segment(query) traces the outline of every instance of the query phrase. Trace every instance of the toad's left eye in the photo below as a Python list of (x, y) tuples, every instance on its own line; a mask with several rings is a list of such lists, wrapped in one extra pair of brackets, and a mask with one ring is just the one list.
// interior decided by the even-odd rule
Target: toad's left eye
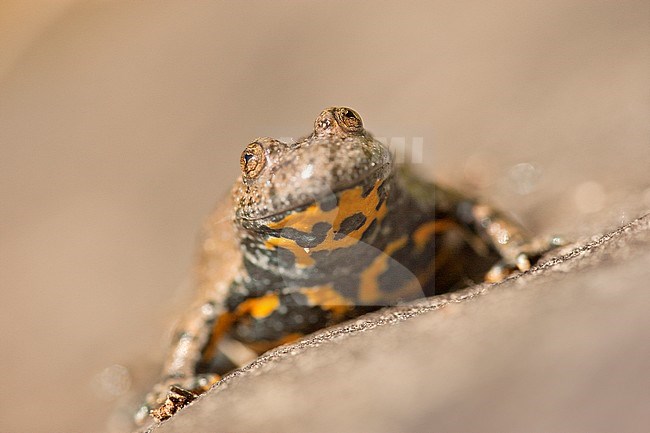
[(344, 107), (340, 107), (335, 110), (335, 116), (337, 121), (343, 128), (349, 132), (357, 132), (362, 130), (363, 126), (362, 121), (359, 115), (354, 110)]
[(264, 150), (260, 144), (255, 142), (248, 145), (242, 153), (240, 159), (240, 164), (243, 175), (247, 178), (250, 179), (257, 177), (264, 167), (265, 163), (265, 159)]

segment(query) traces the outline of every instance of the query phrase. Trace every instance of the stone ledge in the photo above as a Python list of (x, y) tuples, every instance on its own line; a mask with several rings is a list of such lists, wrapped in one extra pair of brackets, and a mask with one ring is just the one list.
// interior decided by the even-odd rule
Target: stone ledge
[(545, 258), (537, 267), (497, 284), (485, 284), (400, 307), (387, 309), (313, 335), (297, 343), (273, 350), (244, 368), (224, 378), (217, 386), (165, 423), (147, 428), (147, 433), (198, 432), (247, 432), (256, 431), (309, 432), (484, 431), (636, 431), (650, 423), (647, 412), (649, 383), (647, 371), (650, 366), (650, 290), (650, 216), (646, 215), (609, 233), (565, 248), (555, 257)]

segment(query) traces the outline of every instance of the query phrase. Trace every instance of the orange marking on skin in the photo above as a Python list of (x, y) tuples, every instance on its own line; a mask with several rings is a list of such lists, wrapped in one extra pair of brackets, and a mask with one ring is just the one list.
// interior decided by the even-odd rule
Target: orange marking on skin
[[(302, 267), (312, 266), (314, 262), (311, 253), (317, 251), (332, 251), (337, 249), (349, 247), (356, 244), (374, 220), (382, 221), (387, 211), (386, 202), (382, 203), (378, 210), (376, 209), (380, 199), (378, 190), (382, 180), (378, 180), (371, 191), (366, 197), (362, 197), (363, 188), (359, 186), (344, 191), (339, 195), (338, 206), (328, 211), (323, 211), (318, 203), (314, 203), (301, 212), (295, 212), (291, 213), (279, 221), (268, 225), (269, 228), (279, 230), (289, 227), (307, 233), (312, 232), (314, 225), (323, 222), (331, 224), (332, 228), (328, 231), (324, 240), (318, 245), (309, 249), (301, 247), (293, 240), (280, 237), (270, 237), (266, 242), (266, 248), (273, 249), (280, 247), (285, 248), (293, 253), (296, 259), (296, 265)], [(342, 222), (347, 218), (361, 212), (366, 218), (362, 226), (339, 239), (335, 239), (335, 235), (340, 231)]]
[(259, 355), (273, 348), (277, 347), (281, 345), (290, 343), (295, 341), (304, 336), (304, 334), (298, 333), (291, 333), (277, 340), (269, 341), (261, 341), (249, 342), (245, 343), (245, 346), (257, 353)]
[(378, 279), (380, 275), (388, 269), (388, 262), (392, 254), (406, 245), (408, 238), (405, 236), (393, 241), (388, 244), (382, 254), (375, 258), (368, 268), (363, 271), (360, 278), (359, 300), (363, 303), (370, 303), (375, 302), (381, 299), (382, 295), (379, 289)]
[(217, 320), (215, 324), (209, 341), (201, 355), (202, 359), (206, 361), (213, 358), (218, 344), (221, 339), (230, 329), (237, 318), (236, 314), (228, 313), (223, 313)]
[(443, 232), (452, 228), (456, 225), (453, 221), (446, 219), (442, 219), (440, 220), (435, 220), (423, 223), (414, 231), (412, 236), (414, 243), (416, 252), (420, 253), (424, 250), (433, 235)]
[[(441, 268), (443, 266), (447, 263), (452, 256), (454, 249), (447, 244), (443, 244), (443, 246), (434, 256), (431, 264), (425, 267), (417, 274), (417, 278), (422, 287), (426, 286), (429, 282)], [(457, 227), (454, 223), (450, 221), (450, 224), (441, 231), (451, 228)]]
[(292, 240), (283, 238), (271, 237), (265, 242), (265, 246), (267, 249), (274, 250), (278, 247), (284, 248), (290, 251), (295, 257), (295, 262), (298, 267), (307, 267), (312, 266), (315, 262), (311, 257), (308, 251), (296, 244), (296, 242)]
[[(248, 315), (256, 319), (263, 319), (267, 317), (280, 306), (280, 302), (278, 294), (270, 293), (257, 298), (251, 298), (244, 301), (238, 306), (234, 313), (225, 313), (218, 318), (214, 326), (212, 335), (201, 356), (204, 361), (211, 360), (214, 356), (218, 345), (223, 336), (229, 331), (233, 323)], [(256, 353), (260, 353), (274, 347), (297, 339), (303, 335), (295, 333), (296, 334), (290, 334), (280, 340), (272, 342), (260, 342), (260, 348), (267, 347), (265, 349)]]
[(353, 303), (335, 290), (331, 284), (302, 288), (300, 287), (299, 292), (305, 295), (308, 300), (310, 306), (318, 306), (325, 310), (331, 311), (337, 317), (343, 316), (352, 307)]
[(399, 301), (404, 301), (418, 299), (424, 297), (424, 292), (422, 284), (418, 278), (415, 277), (411, 279), (397, 290), (387, 295), (383, 295), (386, 302), (391, 304), (395, 303)]
[(272, 312), (276, 310), (280, 303), (279, 299), (277, 294), (270, 293), (261, 297), (248, 299), (240, 304), (237, 308), (236, 313), (238, 317), (248, 314), (257, 319), (262, 319), (269, 316)]

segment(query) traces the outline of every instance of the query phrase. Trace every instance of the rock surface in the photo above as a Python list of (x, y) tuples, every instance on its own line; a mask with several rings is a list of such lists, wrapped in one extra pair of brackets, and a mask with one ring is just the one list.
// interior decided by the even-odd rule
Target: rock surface
[(207, 432), (345, 432), (508, 431), (635, 432), (650, 424), (650, 377), (647, 372), (650, 365), (650, 248), (650, 216), (646, 215), (609, 233), (568, 246), (527, 273), (512, 277), (499, 284), (476, 286), (454, 294), (432, 298), (410, 305), (381, 311), (270, 352), (242, 370), (226, 377), (221, 383), (164, 424), (148, 427), (147, 433)]

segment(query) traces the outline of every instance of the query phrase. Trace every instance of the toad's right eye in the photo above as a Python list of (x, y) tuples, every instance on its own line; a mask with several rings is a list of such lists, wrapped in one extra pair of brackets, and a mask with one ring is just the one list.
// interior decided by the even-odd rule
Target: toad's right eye
[(265, 163), (265, 157), (264, 150), (259, 143), (254, 142), (248, 145), (242, 153), (240, 159), (240, 164), (243, 175), (249, 179), (253, 179), (258, 176), (264, 167)]
[(359, 132), (363, 130), (363, 126), (362, 121), (360, 117), (354, 110), (344, 107), (339, 107), (334, 110), (335, 116), (339, 124), (342, 128), (348, 132)]

